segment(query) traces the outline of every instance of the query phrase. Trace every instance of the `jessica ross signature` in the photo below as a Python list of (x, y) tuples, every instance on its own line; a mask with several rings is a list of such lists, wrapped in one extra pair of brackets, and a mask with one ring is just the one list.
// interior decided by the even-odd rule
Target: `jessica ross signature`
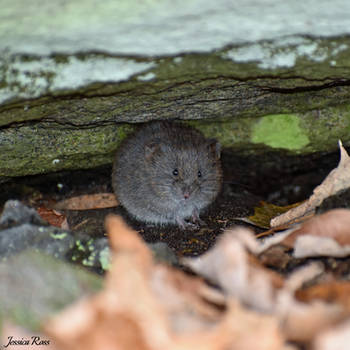
[(14, 337), (13, 336), (9, 336), (7, 337), (8, 341), (7, 344), (3, 345), (4, 348), (6, 348), (11, 345), (36, 345), (40, 346), (45, 345), (50, 345), (50, 340), (46, 339), (43, 339), (39, 336), (32, 336), (29, 338), (14, 339)]

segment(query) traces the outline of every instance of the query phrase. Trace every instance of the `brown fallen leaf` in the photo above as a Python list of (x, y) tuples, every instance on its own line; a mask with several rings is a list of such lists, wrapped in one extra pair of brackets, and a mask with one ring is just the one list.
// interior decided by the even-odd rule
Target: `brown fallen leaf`
[(299, 258), (303, 257), (320, 256), (331, 256), (342, 257), (350, 254), (350, 209), (335, 209), (314, 217), (303, 224), (295, 230), (290, 232), (281, 242), (283, 245), (294, 248), (294, 256)]
[(36, 209), (41, 218), (42, 218), (50, 224), (50, 225), (65, 229), (68, 229), (68, 224), (67, 219), (65, 215), (55, 210), (51, 209), (41, 206), (42, 207), (37, 207)]
[(322, 203), (324, 199), (336, 194), (341, 191), (350, 187), (350, 158), (346, 151), (342, 145), (341, 141), (339, 141), (339, 145), (341, 156), (341, 158), (337, 168), (333, 169), (321, 184), (315, 188), (310, 198), (299, 206), (295, 208), (291, 209), (287, 212), (272, 219), (270, 223), (271, 227), (279, 226), (287, 223), (296, 218), (300, 218), (309, 213), (314, 211), (316, 207)]
[(239, 227), (225, 232), (220, 238), (213, 248), (198, 258), (189, 258), (183, 259), (183, 263), (191, 268), (197, 273), (202, 275), (220, 286), (224, 290), (227, 295), (237, 298), (244, 303), (257, 309), (257, 310), (268, 311), (274, 310), (276, 289), (283, 287), (283, 280), (280, 275), (262, 266), (252, 255), (248, 254), (247, 249), (253, 252), (257, 252), (259, 248), (253, 233), (249, 229)]
[(315, 214), (315, 212), (309, 212), (304, 215), (304, 216), (291, 220), (287, 223), (283, 224), (279, 226), (276, 226), (270, 229), (260, 233), (256, 235), (256, 238), (260, 238), (269, 236), (279, 232), (287, 230), (287, 229), (295, 227), (295, 226), (304, 222), (312, 218)]
[(324, 271), (323, 265), (315, 263), (309, 265), (292, 273), (287, 279), (278, 283), (281, 277), (277, 275), (277, 279), (266, 269), (258, 268), (248, 251), (259, 254), (263, 245), (259, 245), (253, 234), (245, 229), (240, 228), (229, 232), (225, 233), (214, 248), (199, 258), (188, 260), (189, 264), (196, 272), (204, 275), (223, 288), (227, 295), (232, 295), (251, 307), (274, 315), (284, 333), (285, 338), (296, 341), (309, 342), (320, 331), (344, 319), (344, 313), (340, 305), (329, 305), (321, 300), (310, 305), (296, 300), (294, 295), (296, 290), (306, 283), (321, 275)]
[(113, 253), (112, 266), (106, 278), (104, 290), (73, 305), (46, 323), (44, 328), (49, 336), (62, 350), (123, 349), (158, 350), (162, 349), (177, 350), (227, 350), (231, 349), (260, 350), (287, 350), (287, 341), (300, 342), (305, 348), (321, 335), (349, 317), (347, 290), (329, 289), (326, 299), (320, 300), (310, 297), (302, 301), (295, 297), (302, 286), (323, 276), (325, 272), (324, 264), (314, 262), (296, 270), (284, 279), (278, 274), (263, 267), (256, 256), (265, 248), (248, 229), (237, 228), (223, 234), (215, 247), (199, 258), (185, 260), (194, 270), (213, 281), (217, 287), (213, 288), (201, 277), (188, 274), (173, 267), (154, 262), (151, 252), (137, 233), (129, 228), (120, 218), (109, 216), (106, 225)]
[(292, 256), (286, 251), (290, 249), (289, 248), (279, 244), (269, 248), (265, 251), (263, 252), (259, 255), (259, 259), (263, 265), (276, 268), (276, 269), (280, 269), (284, 270), (291, 261), (293, 259)]
[[(276, 318), (270, 315), (257, 313), (243, 307), (236, 301), (230, 299), (227, 312), (223, 321), (218, 327), (216, 334), (219, 342), (221, 337), (231, 340), (227, 343), (227, 347), (222, 349), (243, 350), (283, 350), (283, 336), (280, 331), (280, 326)], [(211, 339), (212, 345), (216, 340)], [(209, 347), (209, 349), (216, 349), (216, 347)], [(193, 349), (197, 349), (195, 346)]]
[(138, 349), (167, 348), (171, 338), (170, 330), (167, 325), (165, 312), (152, 293), (150, 286), (150, 281), (152, 270), (152, 254), (134, 231), (129, 230), (121, 220), (116, 218), (109, 218), (106, 222), (106, 227), (108, 231), (112, 248), (116, 253), (113, 257), (112, 268), (107, 277), (104, 290), (94, 297), (84, 300), (70, 308), (50, 321), (45, 327), (46, 331), (56, 339), (59, 345), (66, 349)]
[(350, 319), (344, 322), (331, 329), (328, 329), (323, 332), (320, 332), (313, 342), (312, 347), (313, 350), (348, 350), (350, 342)]
[(350, 281), (330, 281), (332, 282), (322, 283), (306, 288), (296, 291), (295, 295), (298, 300), (305, 302), (309, 302), (316, 299), (325, 301), (328, 303), (337, 303), (343, 305), (346, 309), (350, 311)]
[(311, 235), (321, 237), (327, 237), (332, 238), (341, 245), (350, 245), (350, 209), (335, 209), (329, 211), (325, 213), (314, 217), (301, 225), (301, 227), (292, 232), (282, 242), (285, 246), (293, 247), (296, 240), (299, 236), (306, 235)]
[(222, 350), (235, 349), (256, 350), (258, 341), (260, 350), (281, 350), (283, 340), (278, 322), (273, 316), (246, 310), (233, 299), (228, 302), (218, 290), (208, 286), (202, 278), (186, 274), (182, 271), (160, 264), (155, 264), (151, 253), (137, 233), (129, 229), (120, 218), (110, 216), (105, 223), (110, 238), (113, 251), (112, 267), (107, 276), (104, 290), (88, 299), (82, 300), (46, 323), (45, 328), (48, 333), (62, 349), (79, 350), (108, 349), (187, 350)]
[(295, 298), (295, 291), (299, 289), (306, 283), (314, 279), (324, 272), (323, 265), (319, 263), (312, 263), (293, 272), (287, 279), (284, 286), (276, 298), (276, 314), (278, 317), (285, 336), (288, 340), (297, 342), (310, 343), (316, 335), (343, 320), (348, 316), (348, 312), (344, 312), (344, 310), (340, 305), (327, 303), (321, 300), (312, 300), (308, 303), (301, 302)]
[(295, 243), (293, 252), (293, 256), (298, 259), (300, 258), (319, 257), (323, 256), (328, 257), (336, 257), (341, 258), (346, 257), (350, 255), (350, 245), (345, 245), (343, 246), (337, 243), (334, 239), (326, 237), (319, 237), (311, 235), (303, 235), (298, 238)]
[(309, 304), (298, 302), (291, 299), (291, 303), (287, 307), (288, 312), (281, 323), (283, 329), (283, 333), (288, 340), (292, 341), (308, 343), (316, 336), (332, 326), (345, 319), (346, 317), (342, 309), (339, 305), (327, 304), (321, 301), (314, 301)]
[[(262, 201), (260, 201), (259, 206), (254, 208), (254, 215), (250, 216), (247, 218), (234, 218), (236, 219), (256, 226), (262, 228), (270, 228), (270, 223), (271, 219), (281, 214), (286, 212), (292, 208), (300, 205), (300, 203), (297, 203), (283, 207)], [(285, 230), (288, 226), (280, 228)]]
[(115, 207), (119, 205), (118, 201), (113, 193), (100, 193), (96, 194), (91, 194), (78, 196), (74, 197), (58, 202), (53, 207), (58, 210), (80, 210), (99, 209)]

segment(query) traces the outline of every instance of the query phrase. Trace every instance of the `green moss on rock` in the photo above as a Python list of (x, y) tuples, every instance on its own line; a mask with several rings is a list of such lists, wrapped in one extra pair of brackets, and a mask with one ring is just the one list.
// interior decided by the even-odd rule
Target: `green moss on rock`
[(234, 120), (224, 121), (195, 121), (187, 123), (202, 131), (205, 136), (209, 138), (216, 138), (224, 148), (228, 148), (240, 154), (251, 154), (264, 152), (264, 150), (278, 152), (283, 149), (291, 154), (307, 154), (315, 152), (322, 152), (336, 150), (338, 147), (338, 140), (341, 139), (345, 145), (350, 142), (350, 105), (340, 105), (340, 106), (325, 108), (304, 113), (282, 114), (268, 115), (261, 117), (238, 118)]
[(42, 124), (37, 126), (27, 126), (7, 129), (1, 133), (0, 171), (0, 175), (5, 176), (17, 176), (69, 169), (89, 168), (110, 163), (118, 144), (132, 129), (129, 125), (111, 125), (92, 128), (88, 130), (81, 128), (72, 129), (59, 127), (53, 124), (49, 125)]
[(273, 148), (280, 148), (290, 150), (300, 150), (307, 145), (310, 141), (307, 134), (307, 130), (303, 130), (300, 126), (300, 119), (298, 115), (284, 114), (278, 115), (270, 115), (262, 117), (254, 126), (252, 130), (251, 141), (254, 143), (262, 143)]

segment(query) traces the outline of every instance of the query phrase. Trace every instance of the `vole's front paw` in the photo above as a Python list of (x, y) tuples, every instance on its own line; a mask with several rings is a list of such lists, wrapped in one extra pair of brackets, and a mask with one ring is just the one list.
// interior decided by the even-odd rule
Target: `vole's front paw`
[(183, 230), (187, 229), (188, 230), (197, 230), (202, 226), (207, 226), (205, 222), (198, 217), (199, 216), (195, 217), (192, 216), (192, 222), (190, 221), (186, 221), (181, 218), (177, 218), (176, 220), (179, 227), (180, 228)]
[(201, 219), (200, 219), (198, 210), (194, 209), (196, 210), (193, 210), (192, 217), (192, 222), (196, 224), (198, 224), (198, 226), (207, 226), (206, 222)]

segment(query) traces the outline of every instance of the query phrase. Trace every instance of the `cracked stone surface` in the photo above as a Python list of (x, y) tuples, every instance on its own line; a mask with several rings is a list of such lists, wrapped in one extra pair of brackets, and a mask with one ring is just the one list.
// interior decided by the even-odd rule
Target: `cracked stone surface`
[(331, 2), (324, 0), (310, 0), (290, 2), (271, 0), (260, 1), (252, 0), (238, 0), (233, 2), (229, 0), (210, 1), (206, 0), (178, 1), (165, 0), (160, 2), (151, 0), (141, 2), (136, 0), (122, 0), (117, 2), (110, 0), (101, 2), (97, 0), (48, 2), (44, 0), (29, 0), (24, 8), (22, 0), (4, 0), (2, 4), (2, 10), (0, 16), (0, 31), (5, 34), (1, 41), (0, 50), (6, 49), (9, 53), (23, 53), (46, 56), (56, 52), (69, 54), (73, 53), (94, 51), (125, 55), (152, 56), (174, 55), (192, 52), (208, 52), (228, 45), (269, 40), (291, 35), (336, 36), (349, 33), (350, 23), (350, 4), (343, 0), (335, 0)]
[(79, 0), (52, 2), (41, 0), (28, 0), (25, 8), (20, 0), (4, 0), (0, 14), (0, 103), (0, 181), (8, 177), (51, 172), (65, 169), (88, 168), (110, 163), (118, 143), (133, 129), (130, 124), (157, 119), (179, 119), (188, 121), (203, 131), (209, 137), (217, 137), (225, 147), (240, 154), (283, 150), (290, 154), (306, 154), (336, 150), (339, 137), (345, 145), (350, 143), (350, 116), (349, 112), (350, 82), (348, 75), (350, 64), (350, 3), (343, 0), (327, 1), (306, 0), (302, 2), (239, 0), (234, 2), (227, 0), (194, 0), (189, 2), (165, 1), (113, 1)]

